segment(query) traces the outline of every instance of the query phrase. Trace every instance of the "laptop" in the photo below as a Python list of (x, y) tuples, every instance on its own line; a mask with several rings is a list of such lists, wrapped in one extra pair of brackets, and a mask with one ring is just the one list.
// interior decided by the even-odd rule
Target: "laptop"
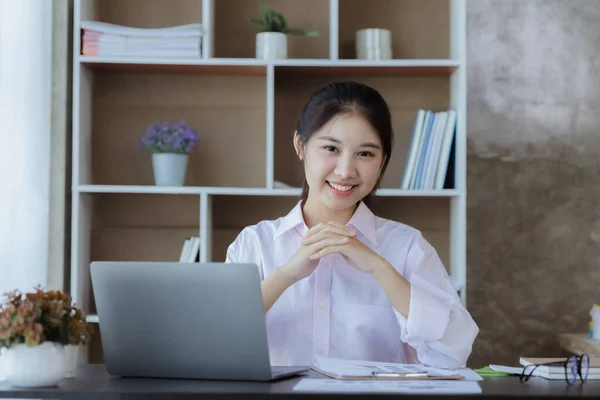
[(107, 372), (111, 375), (127, 377), (262, 381), (271, 381), (294, 376), (308, 371), (309, 367), (271, 367), (270, 362), (260, 281), (257, 266), (252, 264), (156, 262), (91, 262), (90, 267), (92, 287), (99, 320), (99, 327)]

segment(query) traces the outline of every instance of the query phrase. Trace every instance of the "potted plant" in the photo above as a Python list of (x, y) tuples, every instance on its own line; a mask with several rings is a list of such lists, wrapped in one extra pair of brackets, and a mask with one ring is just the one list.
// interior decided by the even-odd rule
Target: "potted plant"
[(266, 59), (287, 58), (287, 34), (291, 34), (308, 37), (318, 36), (319, 32), (316, 30), (305, 30), (289, 27), (285, 17), (279, 12), (273, 9), (265, 2), (262, 7), (260, 18), (249, 18), (250, 22), (257, 24), (261, 30), (256, 37), (256, 57), (260, 59)]
[(95, 328), (86, 320), (86, 314), (72, 304), (72, 297), (59, 291), (45, 291), (40, 287), (36, 287), (34, 292), (23, 294), (18, 291), (13, 291), (5, 295), (6, 299), (0, 308), (0, 348), (7, 348), (3, 361), (5, 377), (11, 385), (18, 387), (41, 387), (54, 386), (65, 377), (67, 369), (65, 351), (66, 346), (79, 346), (88, 342)]
[(144, 148), (152, 153), (152, 162), (155, 185), (160, 186), (183, 186), (188, 162), (188, 155), (194, 148), (199, 138), (199, 134), (192, 129), (182, 120), (175, 123), (167, 121), (159, 121), (147, 127), (145, 135), (140, 140), (139, 147)]

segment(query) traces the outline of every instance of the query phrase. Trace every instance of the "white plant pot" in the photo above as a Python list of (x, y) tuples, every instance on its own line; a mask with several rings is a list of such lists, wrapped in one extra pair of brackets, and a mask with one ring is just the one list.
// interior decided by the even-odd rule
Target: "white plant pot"
[(78, 357), (79, 350), (81, 346), (77, 345), (66, 345), (65, 348), (66, 369), (65, 378), (71, 378), (75, 376), (76, 369), (77, 365)]
[(0, 349), (0, 382), (6, 380), (5, 361), (4, 363), (5, 358), (4, 356), (7, 349), (3, 347), (1, 348)]
[(12, 386), (25, 388), (38, 387), (50, 387), (55, 386), (64, 378), (66, 370), (65, 353), (63, 346), (57, 343), (51, 342), (45, 342), (40, 345), (31, 347), (24, 344), (19, 344), (9, 348), (4, 356), (4, 368), (7, 380)]
[(268, 60), (287, 58), (287, 35), (280, 32), (259, 32), (256, 37), (256, 58)]
[(188, 154), (163, 153), (152, 153), (152, 160), (155, 186), (183, 186), (188, 160)]
[(377, 60), (388, 60), (392, 59), (392, 44), (391, 31), (386, 29), (360, 29), (355, 34), (356, 59)]

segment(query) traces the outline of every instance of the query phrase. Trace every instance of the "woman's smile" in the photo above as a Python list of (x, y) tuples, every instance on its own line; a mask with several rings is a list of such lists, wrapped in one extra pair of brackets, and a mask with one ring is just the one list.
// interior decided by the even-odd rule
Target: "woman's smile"
[(331, 189), (336, 195), (346, 196), (354, 192), (354, 190), (359, 186), (357, 185), (344, 185), (335, 183), (330, 181), (326, 181), (328, 185)]

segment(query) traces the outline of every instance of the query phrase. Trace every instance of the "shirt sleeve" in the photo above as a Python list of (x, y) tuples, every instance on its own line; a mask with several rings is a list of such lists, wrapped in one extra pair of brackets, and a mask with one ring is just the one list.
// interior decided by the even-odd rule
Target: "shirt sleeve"
[(249, 263), (257, 265), (261, 282), (264, 278), (264, 274), (262, 264), (262, 259), (258, 239), (256, 233), (249, 227), (243, 229), (233, 242), (228, 246), (225, 263)]
[(479, 328), (461, 302), (444, 267), (435, 250), (419, 233), (413, 239), (408, 251), (404, 276), (410, 282), (411, 290), (408, 319), (395, 310), (396, 316), (401, 328), (401, 340), (415, 350), (418, 361), (425, 365), (434, 367), (455, 369), (465, 366), (472, 349), (472, 345), (479, 332)]

